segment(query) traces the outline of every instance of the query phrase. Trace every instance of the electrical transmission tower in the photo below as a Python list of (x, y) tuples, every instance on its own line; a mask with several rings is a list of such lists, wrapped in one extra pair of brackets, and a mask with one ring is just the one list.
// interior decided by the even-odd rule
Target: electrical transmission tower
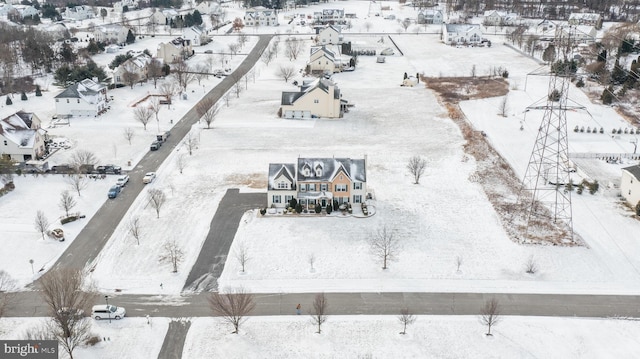
[(526, 234), (527, 238), (552, 236), (560, 240), (573, 242), (573, 234), (571, 192), (566, 187), (571, 181), (570, 176), (569, 155), (568, 148), (567, 109), (583, 108), (569, 105), (568, 93), (572, 72), (573, 61), (567, 57), (571, 50), (571, 32), (565, 38), (560, 31), (555, 40), (556, 51), (562, 56), (555, 56), (561, 61), (551, 64), (551, 68), (548, 74), (549, 78), (548, 93), (545, 99), (527, 108), (545, 110), (523, 180), (518, 200), (519, 205), (523, 212), (522, 224), (526, 226)]

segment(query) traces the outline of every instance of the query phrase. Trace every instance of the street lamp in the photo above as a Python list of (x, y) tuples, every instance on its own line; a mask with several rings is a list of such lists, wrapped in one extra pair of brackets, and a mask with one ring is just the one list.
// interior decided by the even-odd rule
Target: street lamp
[(105, 295), (105, 299), (107, 307), (108, 315), (109, 319), (109, 323), (111, 323), (110, 310), (108, 302), (108, 295)]

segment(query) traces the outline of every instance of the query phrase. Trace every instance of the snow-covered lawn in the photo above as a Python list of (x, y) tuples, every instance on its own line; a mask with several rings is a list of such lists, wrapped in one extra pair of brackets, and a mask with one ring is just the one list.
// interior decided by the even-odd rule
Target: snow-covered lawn
[[(100, 338), (99, 342), (93, 346), (80, 346), (73, 353), (75, 358), (92, 359), (104, 359), (111, 358), (116, 359), (133, 358), (156, 358), (160, 352), (169, 323), (169, 318), (150, 318), (149, 325), (146, 318), (127, 318), (118, 321), (112, 320), (110, 324), (108, 320), (98, 321), (89, 318), (91, 325), (91, 334)], [(24, 339), (24, 334), (30, 329), (43, 326), (45, 318), (1, 318), (0, 323), (0, 339), (7, 340), (19, 340)], [(66, 354), (60, 354), (60, 358), (67, 358)], [(64, 349), (59, 349), (64, 353)]]
[(639, 345), (640, 322), (636, 321), (570, 318), (528, 317), (507, 317), (492, 330), (493, 337), (485, 337), (486, 329), (480, 323), (478, 317), (466, 316), (418, 316), (415, 324), (408, 327), (406, 335), (401, 335), (402, 326), (395, 316), (331, 316), (322, 327), (322, 333), (318, 335), (308, 315), (299, 316), (251, 317), (241, 328), (240, 334), (229, 334), (233, 330), (219, 319), (199, 318), (193, 321), (185, 344), (183, 358), (188, 359), (211, 357), (240, 358), (298, 358), (302, 357), (319, 358), (554, 358), (631, 358), (635, 356)]

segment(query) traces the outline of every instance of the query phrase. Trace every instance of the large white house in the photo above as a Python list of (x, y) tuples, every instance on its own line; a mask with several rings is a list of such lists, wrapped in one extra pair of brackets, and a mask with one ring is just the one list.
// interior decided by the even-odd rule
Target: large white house
[(319, 24), (345, 24), (346, 22), (345, 14), (344, 9), (323, 9), (322, 11), (314, 12), (313, 16), (314, 18), (314, 23)]
[(70, 86), (55, 97), (56, 113), (59, 116), (96, 116), (107, 110), (107, 87), (90, 79), (86, 79)]
[(622, 169), (622, 174), (620, 187), (622, 196), (630, 206), (635, 207), (640, 201), (640, 165), (636, 165), (628, 167)]
[(482, 32), (479, 24), (444, 24), (442, 36), (443, 36), (443, 42), (448, 45), (457, 44), (479, 44), (482, 39)]
[(328, 26), (318, 29), (318, 44), (324, 45), (331, 44), (335, 45), (336, 44), (342, 44), (344, 39), (341, 31), (341, 26), (329, 25)]
[(209, 42), (209, 38), (206, 32), (202, 26), (192, 26), (183, 30), (182, 38), (190, 41), (192, 46), (201, 46), (206, 44)]
[(0, 121), (0, 155), (4, 158), (20, 162), (41, 159), (45, 153), (45, 145), (46, 131), (41, 128), (41, 121), (35, 114), (22, 111), (19, 111), (12, 114), (1, 116)]
[(118, 24), (108, 24), (96, 27), (93, 32), (94, 39), (99, 42), (103, 42), (120, 44), (125, 43), (129, 32), (129, 28)]
[(597, 29), (601, 29), (603, 20), (601, 15), (596, 13), (571, 13), (567, 22), (571, 25), (588, 25), (593, 26)]
[(324, 209), (330, 204), (336, 204), (351, 203), (355, 204), (362, 203), (366, 200), (367, 187), (366, 170), (366, 159), (334, 158), (298, 158), (297, 164), (291, 163), (273, 163), (269, 165), (268, 184), (268, 207), (285, 208), (289, 206), (292, 199), (296, 199), (297, 203), (301, 204), (304, 209), (312, 209), (319, 205)]
[(277, 10), (273, 9), (268, 9), (261, 6), (256, 6), (258, 7), (253, 7), (246, 10), (243, 21), (245, 26), (279, 26)]
[(65, 12), (62, 14), (63, 18), (75, 20), (82, 20), (89, 19), (95, 17), (95, 13), (93, 9), (89, 6), (85, 5), (77, 5), (79, 6), (70, 7), (66, 8)]
[(324, 79), (314, 79), (316, 80), (305, 81), (298, 92), (283, 92), (281, 102), (281, 116), (288, 119), (323, 118), (337, 118), (342, 117), (345, 110), (347, 102), (341, 99), (341, 94), (339, 89), (332, 81)]
[(442, 24), (444, 20), (443, 14), (441, 10), (435, 9), (422, 9), (418, 11), (417, 20), (417, 24)]

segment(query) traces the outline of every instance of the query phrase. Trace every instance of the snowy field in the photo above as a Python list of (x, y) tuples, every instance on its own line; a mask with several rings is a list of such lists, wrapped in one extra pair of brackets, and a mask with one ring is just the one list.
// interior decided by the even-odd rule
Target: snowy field
[[(168, 328), (169, 320), (164, 318), (150, 318), (149, 325), (146, 318), (128, 318), (118, 321), (97, 321), (87, 318), (91, 323), (90, 333), (101, 340), (93, 346), (80, 346), (73, 352), (74, 358), (87, 359), (93, 359), (156, 358), (160, 352), (164, 338)], [(23, 339), (26, 332), (35, 328), (41, 328), (46, 318), (1, 318), (0, 323), (0, 339), (7, 340), (18, 340)], [(60, 354), (59, 358), (67, 358), (67, 354)]]

